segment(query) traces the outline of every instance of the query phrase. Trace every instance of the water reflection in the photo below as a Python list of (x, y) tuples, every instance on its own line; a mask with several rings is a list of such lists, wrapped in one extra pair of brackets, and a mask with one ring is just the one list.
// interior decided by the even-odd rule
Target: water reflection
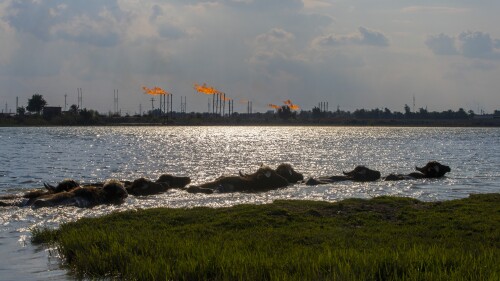
[(471, 193), (500, 192), (500, 129), (442, 128), (363, 128), (341, 127), (89, 127), (70, 128), (0, 128), (0, 194), (21, 193), (31, 188), (43, 186), (43, 182), (56, 183), (65, 178), (72, 178), (80, 182), (103, 181), (110, 178), (130, 180), (142, 177), (154, 179), (165, 173), (181, 176), (190, 176), (193, 184), (211, 181), (220, 176), (255, 172), (262, 162), (274, 168), (282, 162), (289, 163), (306, 177), (338, 175), (361, 164), (381, 172), (383, 176), (392, 173), (403, 174), (412, 172), (415, 165), (421, 166), (433, 159), (451, 167), (452, 171), (444, 179), (436, 180), (429, 179), (392, 182), (376, 182), (366, 183), (344, 182), (311, 187), (300, 184), (284, 189), (254, 194), (237, 193), (229, 194), (192, 194), (179, 190), (170, 190), (166, 193), (140, 199), (130, 195), (121, 206), (99, 206), (92, 209), (64, 208), (37, 209), (11, 207), (0, 209), (0, 245), (2, 249), (0, 270), (7, 279), (39, 280), (44, 279), (68, 279), (65, 271), (60, 271), (47, 257), (46, 251), (38, 249), (28, 243), (31, 228), (39, 226), (56, 227), (62, 223), (84, 217), (93, 217), (117, 211), (159, 207), (189, 208), (198, 206), (225, 207), (243, 203), (264, 204), (279, 199), (298, 199), (334, 201), (352, 197), (367, 198), (383, 195), (409, 196), (427, 201), (462, 198)]

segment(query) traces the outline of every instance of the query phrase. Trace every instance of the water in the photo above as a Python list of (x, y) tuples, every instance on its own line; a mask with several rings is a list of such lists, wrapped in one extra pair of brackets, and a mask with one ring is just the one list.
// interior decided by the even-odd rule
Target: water
[(59, 267), (59, 259), (48, 254), (53, 250), (34, 246), (29, 242), (31, 229), (36, 226), (56, 227), (61, 223), (84, 217), (100, 216), (114, 211), (165, 206), (178, 208), (200, 206), (221, 207), (244, 203), (263, 204), (278, 199), (301, 199), (335, 201), (350, 197), (367, 198), (382, 195), (408, 196), (426, 201), (447, 200), (466, 197), (471, 193), (485, 193), (500, 192), (500, 128), (369, 128), (347, 127), (79, 127), (57, 128), (0, 128), (0, 194), (19, 194), (33, 188), (39, 188), (46, 182), (55, 184), (65, 178), (72, 178), (82, 183), (101, 181), (112, 178), (133, 180), (142, 176), (154, 180), (164, 173), (191, 177), (193, 184), (212, 180), (219, 176), (253, 172), (263, 163), (273, 167), (283, 162), (289, 163), (306, 177), (317, 176), (338, 175), (359, 165), (365, 165), (384, 174), (412, 172), (415, 165), (424, 166), (429, 160), (436, 160), (451, 167), (452, 171), (443, 179), (430, 179), (394, 182), (353, 183), (347, 182), (311, 187), (300, 184), (284, 189), (257, 194), (189, 194), (183, 191), (173, 190), (160, 195), (139, 199), (130, 196), (122, 206), (101, 206), (91, 209), (65, 208), (37, 209), (10, 207), (0, 209), (0, 280), (71, 280), (71, 275)]

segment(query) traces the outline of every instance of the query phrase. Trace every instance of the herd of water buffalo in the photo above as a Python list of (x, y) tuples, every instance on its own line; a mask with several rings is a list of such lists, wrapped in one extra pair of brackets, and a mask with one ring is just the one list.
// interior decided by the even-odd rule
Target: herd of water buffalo
[[(128, 195), (139, 196), (145, 196), (163, 193), (172, 188), (183, 189), (190, 193), (201, 193), (210, 194), (216, 192), (222, 193), (231, 192), (262, 192), (280, 188), (284, 188), (291, 184), (300, 183), (311, 185), (328, 184), (341, 181), (352, 181), (361, 182), (376, 181), (381, 179), (381, 175), (379, 171), (372, 170), (364, 166), (358, 166), (350, 172), (343, 172), (343, 175), (326, 177), (312, 178), (305, 181), (303, 175), (295, 171), (290, 164), (281, 164), (275, 169), (262, 165), (255, 173), (249, 174), (240, 173), (234, 176), (222, 176), (213, 181), (197, 185), (188, 186), (192, 180), (188, 177), (180, 177), (166, 174), (161, 176), (155, 181), (144, 178), (140, 178), (133, 181), (110, 180), (104, 183), (98, 183), (86, 185), (82, 185), (71, 179), (64, 180), (56, 186), (44, 183), (45, 189), (39, 189), (28, 192), (22, 195), (9, 195), (0, 197), (0, 206), (13, 206), (38, 208), (43, 207), (64, 206), (91, 207), (102, 204), (121, 204)], [(382, 179), (388, 181), (429, 178), (440, 178), (450, 171), (450, 167), (431, 160), (422, 168), (415, 167), (418, 172), (414, 172), (407, 174), (390, 174)]]

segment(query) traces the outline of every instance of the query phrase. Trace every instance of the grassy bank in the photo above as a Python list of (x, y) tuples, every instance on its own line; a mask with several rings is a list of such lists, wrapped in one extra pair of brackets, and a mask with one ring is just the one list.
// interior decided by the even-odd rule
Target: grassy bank
[(157, 280), (500, 280), (500, 194), (473, 195), (467, 199), (428, 203), (406, 198), (382, 197), (369, 200), (351, 199), (336, 203), (301, 201), (280, 201), (267, 205), (242, 205), (230, 208), (153, 209), (119, 213), (99, 218), (85, 219), (63, 225), (57, 230), (34, 230), (33, 243), (56, 243), (67, 264), (78, 276), (95, 277), (113, 276), (126, 279)]

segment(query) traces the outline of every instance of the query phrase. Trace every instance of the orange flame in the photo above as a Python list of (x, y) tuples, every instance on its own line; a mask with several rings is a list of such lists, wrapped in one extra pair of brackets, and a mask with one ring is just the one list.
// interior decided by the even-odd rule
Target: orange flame
[(219, 94), (223, 92), (218, 91), (216, 88), (206, 85), (206, 83), (203, 83), (203, 85), (199, 85), (195, 83), (194, 85), (194, 89), (199, 92), (205, 94), (210, 95)]
[(274, 109), (278, 109), (282, 107), (279, 106), (274, 104), (268, 104), (268, 106)]
[(284, 104), (290, 107), (291, 110), (297, 110), (301, 108), (297, 105), (293, 104), (291, 100), (287, 99), (289, 100), (284, 101)]
[(170, 95), (170, 93), (159, 87), (156, 87), (156, 86), (152, 88), (151, 89), (144, 86), (142, 88), (145, 94), (152, 95)]

